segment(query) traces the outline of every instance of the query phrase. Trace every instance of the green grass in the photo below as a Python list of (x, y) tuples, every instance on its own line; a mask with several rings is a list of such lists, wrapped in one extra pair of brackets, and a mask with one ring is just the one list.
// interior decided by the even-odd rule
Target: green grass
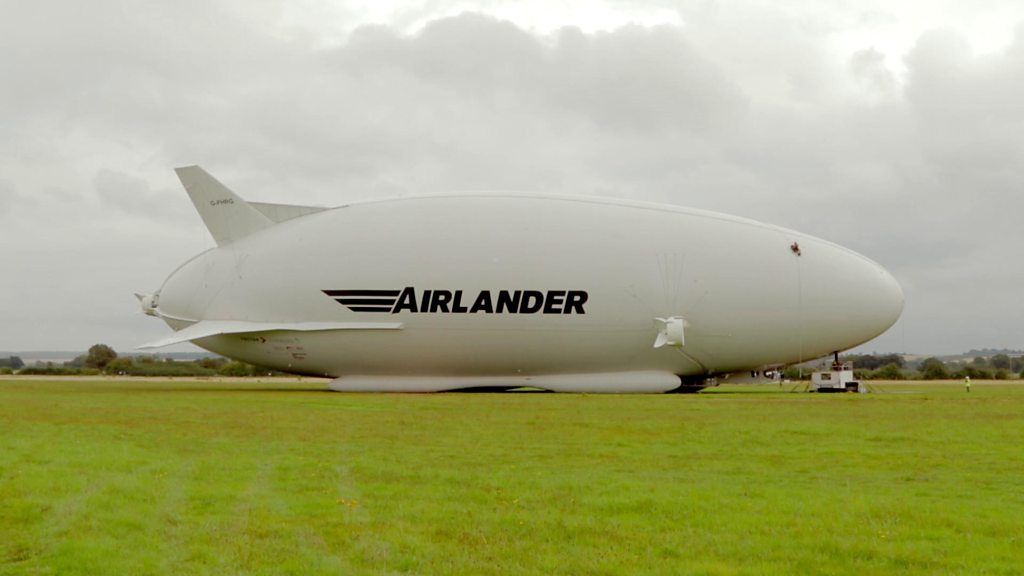
[(320, 383), (0, 379), (0, 574), (824, 574), (1019, 574), (1024, 567), (1024, 385), (976, 382), (968, 396), (958, 384), (885, 384), (873, 395), (818, 395), (781, 392), (772, 387), (723, 387), (697, 395), (629, 396), (530, 394), (365, 395), (324, 392)]

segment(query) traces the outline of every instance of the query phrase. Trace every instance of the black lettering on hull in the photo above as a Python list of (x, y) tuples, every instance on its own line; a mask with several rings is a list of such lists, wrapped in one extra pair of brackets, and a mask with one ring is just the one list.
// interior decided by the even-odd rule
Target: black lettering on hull
[(512, 293), (506, 290), (499, 291), (496, 313), (518, 313), (522, 291), (517, 290)]
[(321, 290), (324, 294), (332, 298), (353, 312), (389, 312), (393, 314), (403, 313), (506, 314), (586, 314), (584, 306), (589, 298), (588, 292), (583, 290), (501, 290), (495, 291), (483, 290), (472, 297), (472, 304), (467, 306), (472, 292), (467, 295), (464, 290), (446, 290), (432, 289), (424, 290), (418, 299), (415, 287), (409, 286), (399, 290)]

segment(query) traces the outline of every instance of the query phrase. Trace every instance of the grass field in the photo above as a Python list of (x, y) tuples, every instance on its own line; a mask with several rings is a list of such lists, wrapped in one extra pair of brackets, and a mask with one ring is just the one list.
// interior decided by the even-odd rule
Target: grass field
[(1024, 385), (976, 382), (970, 395), (958, 384), (876, 384), (877, 395), (818, 395), (783, 392), (771, 387), (723, 387), (697, 395), (618, 396), (537, 394), (371, 395), (329, 393), (321, 382), (226, 382), (0, 379), (0, 574), (521, 574), (1020, 574), (1024, 569)]

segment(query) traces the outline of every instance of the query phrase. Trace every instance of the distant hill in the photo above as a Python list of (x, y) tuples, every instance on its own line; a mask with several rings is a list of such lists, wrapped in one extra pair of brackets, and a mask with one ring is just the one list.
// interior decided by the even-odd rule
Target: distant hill
[(991, 349), (987, 348), (985, 349), (977, 350), (973, 349), (965, 353), (964, 356), (976, 357), (977, 356), (987, 357), (999, 354), (1005, 354), (1009, 356), (1019, 356), (1024, 355), (1024, 350), (998, 349)]

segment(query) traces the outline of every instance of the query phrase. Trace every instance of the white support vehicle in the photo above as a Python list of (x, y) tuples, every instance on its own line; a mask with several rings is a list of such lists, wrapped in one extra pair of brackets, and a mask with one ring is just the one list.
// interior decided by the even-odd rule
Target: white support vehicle
[(817, 371), (812, 374), (811, 391), (828, 393), (833, 392), (851, 392), (864, 393), (868, 391), (865, 385), (856, 380), (852, 362), (841, 363), (837, 358), (831, 365), (830, 370), (824, 371)]

